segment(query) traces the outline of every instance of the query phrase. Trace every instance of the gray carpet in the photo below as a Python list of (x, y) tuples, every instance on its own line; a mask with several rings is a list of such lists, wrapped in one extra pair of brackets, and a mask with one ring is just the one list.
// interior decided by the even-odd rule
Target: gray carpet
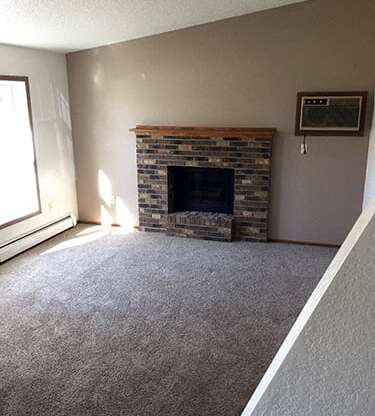
[(239, 416), (243, 408), (308, 297), (335, 253), (335, 249), (281, 244), (266, 244), (241, 242), (223, 243), (181, 239), (152, 234), (136, 233), (126, 234), (118, 228), (106, 231), (81, 225), (0, 266), (0, 415), (32, 415), (92, 415), (167, 416), (172, 415)]

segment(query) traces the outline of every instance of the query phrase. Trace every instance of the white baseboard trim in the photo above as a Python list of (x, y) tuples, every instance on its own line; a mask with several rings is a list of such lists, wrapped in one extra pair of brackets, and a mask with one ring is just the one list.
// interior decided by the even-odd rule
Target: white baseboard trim
[(64, 217), (37, 229), (29, 233), (22, 235), (17, 238), (10, 241), (0, 247), (0, 263), (1, 263), (30, 248), (66, 230), (75, 226), (76, 224), (76, 220), (74, 216), (71, 215)]

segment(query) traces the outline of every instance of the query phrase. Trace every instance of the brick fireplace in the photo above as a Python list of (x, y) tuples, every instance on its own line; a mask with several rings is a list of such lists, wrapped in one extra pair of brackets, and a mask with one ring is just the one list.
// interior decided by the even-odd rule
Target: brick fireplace
[(177, 236), (229, 241), (234, 238), (253, 241), (266, 241), (267, 237), (272, 139), (276, 130), (271, 128), (209, 128), (138, 126), (132, 130), (136, 135), (137, 141), (138, 199), (140, 228), (144, 231), (158, 231)]

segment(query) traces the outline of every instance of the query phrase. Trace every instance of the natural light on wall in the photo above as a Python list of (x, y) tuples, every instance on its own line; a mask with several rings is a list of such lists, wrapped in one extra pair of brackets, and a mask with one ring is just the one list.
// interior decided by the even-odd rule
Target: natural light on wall
[(119, 225), (130, 231), (134, 230), (135, 223), (135, 219), (120, 197), (114, 195), (111, 182), (107, 175), (100, 169), (98, 172), (98, 189), (101, 201), (101, 225), (110, 225), (114, 224)]
[(40, 212), (40, 205), (32, 131), (28, 104), (27, 85), (25, 80), (12, 80), (0, 77), (0, 190), (1, 194), (0, 217), (0, 226), (4, 226), (36, 214)]
[(117, 223), (123, 227), (124, 228), (130, 231), (134, 230), (135, 223), (135, 219), (123, 202), (120, 197), (116, 197), (116, 213)]

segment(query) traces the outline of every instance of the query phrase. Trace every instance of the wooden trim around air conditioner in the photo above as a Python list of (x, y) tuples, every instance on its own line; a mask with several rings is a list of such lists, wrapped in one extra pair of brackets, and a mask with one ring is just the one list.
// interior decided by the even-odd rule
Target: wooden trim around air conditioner
[[(367, 91), (325, 91), (313, 92), (298, 92), (297, 95), (296, 114), (295, 125), (295, 135), (298, 136), (364, 136), (366, 114), (368, 93)], [(362, 103), (360, 117), (359, 131), (332, 130), (300, 130), (301, 108), (302, 98), (307, 96), (318, 97), (323, 97), (330, 96), (334, 97), (351, 96), (362, 96)]]

